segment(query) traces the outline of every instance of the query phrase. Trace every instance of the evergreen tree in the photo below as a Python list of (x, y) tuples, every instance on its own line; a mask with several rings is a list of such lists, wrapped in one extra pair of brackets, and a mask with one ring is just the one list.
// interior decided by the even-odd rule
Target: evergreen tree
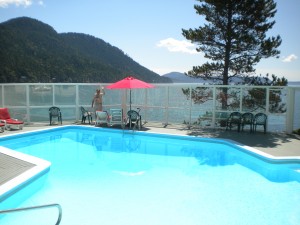
[(266, 32), (272, 28), (275, 23), (272, 19), (275, 15), (276, 11), (276, 3), (272, 0), (196, 0), (203, 4), (193, 6), (199, 16), (204, 16), (207, 22), (201, 27), (194, 29), (182, 30), (184, 37), (198, 45), (197, 51), (204, 53), (206, 58), (211, 60), (200, 66), (194, 66), (192, 70), (188, 72), (188, 75), (194, 77), (201, 77), (206, 79), (219, 81), (216, 83), (227, 85), (233, 77), (240, 76), (247, 76), (255, 71), (254, 66), (263, 58), (274, 57), (278, 57), (280, 53), (278, 49), (281, 43), (281, 39), (279, 35), (275, 37), (267, 37)]

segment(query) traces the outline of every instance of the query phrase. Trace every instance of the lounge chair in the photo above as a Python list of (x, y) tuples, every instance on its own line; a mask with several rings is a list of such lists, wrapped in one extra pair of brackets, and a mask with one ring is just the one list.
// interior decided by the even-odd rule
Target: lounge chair
[(122, 128), (124, 128), (124, 121), (123, 110), (121, 109), (110, 109), (110, 123), (109, 121), (110, 126), (117, 125), (121, 125)]
[(107, 125), (109, 124), (109, 116), (107, 112), (105, 111), (96, 111), (96, 115), (95, 126), (99, 125), (99, 126), (104, 124)]
[(254, 126), (254, 132), (256, 132), (257, 125), (258, 126), (263, 126), (264, 128), (264, 133), (266, 133), (267, 123), (267, 115), (263, 113), (257, 113), (254, 117), (253, 128)]
[(241, 120), (241, 124), (242, 130), (243, 132), (244, 126), (249, 125), (250, 127), (250, 132), (254, 131), (253, 130), (254, 115), (252, 113), (249, 112), (242, 114)]
[(84, 108), (85, 107), (80, 106), (82, 107), (80, 107), (82, 115), (82, 120), (81, 122), (82, 124), (85, 123), (87, 117), (89, 124), (91, 124), (92, 120), (92, 113)]
[(232, 112), (229, 116), (226, 123), (226, 129), (227, 131), (229, 127), (230, 131), (231, 129), (233, 126), (233, 125), (237, 125), (237, 129), (239, 133), (240, 129), (241, 121), (241, 113), (237, 112)]
[(127, 112), (127, 114), (128, 118), (127, 118), (129, 125), (130, 129), (131, 128), (133, 124), (135, 126), (132, 128), (136, 128), (136, 127), (140, 130), (142, 126), (141, 116), (138, 111), (132, 110), (131, 110)]
[(4, 132), (5, 127), (5, 123), (0, 123), (0, 131), (1, 133)]
[(23, 121), (11, 118), (8, 108), (0, 108), (0, 122), (5, 124), (4, 125), (5, 129), (9, 130), (14, 129), (23, 129), (24, 123)]
[(60, 110), (60, 108), (53, 106), (54, 107), (50, 107), (49, 110), (49, 115), (50, 125), (52, 125), (52, 121), (53, 123), (52, 119), (57, 117), (58, 118), (58, 122), (60, 122), (62, 126), (62, 114)]

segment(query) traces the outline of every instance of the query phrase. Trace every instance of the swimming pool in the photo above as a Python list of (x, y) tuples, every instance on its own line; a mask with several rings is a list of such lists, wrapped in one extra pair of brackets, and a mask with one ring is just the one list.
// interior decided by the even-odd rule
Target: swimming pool
[[(0, 138), (1, 145), (51, 162), (50, 171), (43, 176), (2, 202), (0, 206), (5, 208), (6, 202), (14, 202), (18, 207), (22, 207), (55, 203), (60, 203), (63, 209), (62, 225), (102, 224), (107, 225), (123, 224), (134, 225), (174, 225), (263, 224), (300, 224), (300, 164), (292, 161), (285, 161), (281, 163), (258, 156), (231, 143), (220, 140), (170, 135), (153, 134), (142, 132), (127, 132), (111, 129), (75, 126), (67, 126), (49, 130)], [(37, 212), (7, 215), (0, 220), (0, 224), (24, 224), (24, 221), (30, 221), (30, 224), (40, 224), (40, 221), (47, 221), (42, 224), (53, 224), (57, 217), (57, 211), (46, 210), (37, 214)]]

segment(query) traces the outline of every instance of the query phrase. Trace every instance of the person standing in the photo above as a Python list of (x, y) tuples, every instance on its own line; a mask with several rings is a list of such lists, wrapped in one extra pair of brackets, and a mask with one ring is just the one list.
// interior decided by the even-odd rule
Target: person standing
[(94, 112), (98, 111), (102, 111), (103, 107), (103, 98), (102, 100), (103, 95), (105, 95), (104, 87), (101, 87), (101, 89), (97, 89), (93, 99), (92, 102), (92, 107), (94, 110)]

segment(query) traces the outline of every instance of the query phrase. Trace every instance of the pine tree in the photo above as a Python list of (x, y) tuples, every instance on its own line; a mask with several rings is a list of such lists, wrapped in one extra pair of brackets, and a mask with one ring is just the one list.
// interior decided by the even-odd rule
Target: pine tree
[(279, 35), (275, 37), (267, 37), (267, 31), (271, 29), (276, 22), (272, 19), (276, 13), (276, 3), (272, 0), (196, 0), (202, 3), (193, 7), (200, 16), (204, 16), (207, 22), (201, 27), (194, 29), (182, 30), (184, 37), (189, 40), (198, 45), (197, 51), (202, 52), (209, 61), (200, 66), (194, 66), (192, 70), (188, 72), (188, 75), (194, 77), (201, 77), (206, 79), (219, 81), (216, 83), (227, 85), (233, 77), (240, 76), (247, 76), (255, 72), (254, 66), (263, 58), (275, 57), (279, 57), (280, 52), (277, 48), (281, 45), (281, 38)]

